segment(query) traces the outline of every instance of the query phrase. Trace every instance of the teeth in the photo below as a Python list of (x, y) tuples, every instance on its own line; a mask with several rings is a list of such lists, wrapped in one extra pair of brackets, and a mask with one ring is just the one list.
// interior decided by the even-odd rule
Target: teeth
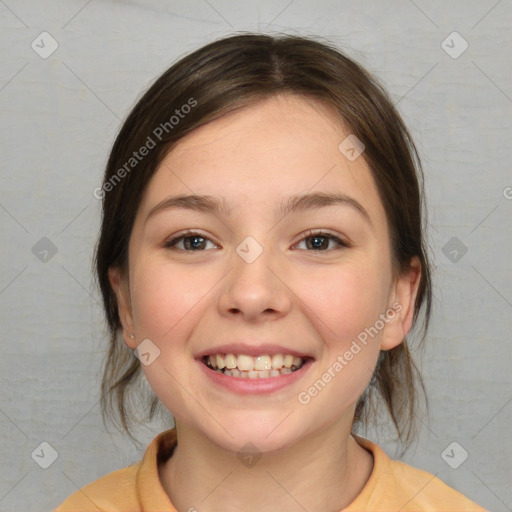
[(237, 359), (235, 355), (233, 354), (227, 354), (225, 358), (225, 364), (226, 368), (231, 369), (233, 369), (237, 367)]
[(274, 354), (272, 358), (272, 367), (275, 371), (276, 370), (280, 369), (283, 365), (283, 356), (280, 354)]
[(247, 371), (254, 370), (254, 359), (251, 357), (247, 355), (239, 355), (237, 359), (237, 365), (238, 369), (242, 371), (242, 370)]
[(254, 369), (259, 371), (264, 370), (270, 370), (272, 367), (272, 362), (269, 356), (267, 355), (261, 355), (263, 356), (258, 356), (255, 358)]
[(244, 354), (236, 355), (232, 353), (226, 354), (213, 354), (204, 359), (204, 362), (211, 368), (217, 372), (228, 376), (253, 379), (275, 377), (282, 375), (289, 374), (301, 368), (304, 363), (302, 358), (288, 354), (261, 355), (254, 357)]
[(291, 355), (287, 355), (284, 357), (284, 361), (283, 363), (285, 368), (289, 368), (292, 366), (294, 359), (295, 358)]

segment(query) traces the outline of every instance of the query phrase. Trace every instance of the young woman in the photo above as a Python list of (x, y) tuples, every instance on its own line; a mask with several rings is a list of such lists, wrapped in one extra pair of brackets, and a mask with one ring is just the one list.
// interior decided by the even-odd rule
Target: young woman
[(123, 125), (110, 155), (103, 185), (94, 194), (103, 199), (103, 223), (97, 251), (97, 271), (111, 337), (102, 387), (105, 414), (116, 404), (122, 426), (130, 433), (129, 391), (142, 371), (154, 393), (150, 418), (159, 400), (175, 417), (175, 427), (156, 436), (140, 462), (105, 476), (69, 497), (57, 511), (248, 511), (484, 511), (432, 475), (391, 459), (375, 444), (355, 434), (357, 425), (367, 422), (380, 397), (405, 446), (412, 440), (418, 378), (405, 339), (423, 306), (428, 325), (431, 299), (430, 269), (425, 249), (422, 213), (421, 170), (413, 142), (386, 93), (368, 73), (329, 44), (299, 37), (246, 34), (218, 40), (182, 59), (163, 74), (139, 101)]

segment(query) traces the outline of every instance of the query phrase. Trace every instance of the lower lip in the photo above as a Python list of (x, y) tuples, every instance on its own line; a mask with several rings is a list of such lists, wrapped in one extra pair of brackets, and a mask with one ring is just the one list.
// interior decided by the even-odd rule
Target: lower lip
[(216, 384), (238, 394), (258, 394), (271, 393), (282, 389), (295, 383), (307, 374), (309, 369), (314, 360), (307, 360), (300, 369), (290, 373), (274, 377), (253, 379), (237, 377), (227, 376), (208, 367), (200, 360), (196, 360), (207, 377)]

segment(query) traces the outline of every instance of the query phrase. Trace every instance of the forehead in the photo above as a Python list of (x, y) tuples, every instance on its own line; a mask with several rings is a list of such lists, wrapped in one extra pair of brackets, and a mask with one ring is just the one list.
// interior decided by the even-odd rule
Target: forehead
[(352, 196), (364, 205), (372, 218), (381, 219), (385, 216), (371, 172), (363, 157), (351, 161), (340, 151), (339, 146), (351, 134), (333, 108), (321, 102), (292, 95), (283, 95), (271, 97), (226, 115), (195, 130), (183, 138), (164, 158), (148, 186), (140, 208), (142, 214), (146, 213), (157, 203), (172, 194), (206, 194), (225, 198), (234, 210), (259, 208), (270, 209), (283, 199), (295, 194), (311, 192), (338, 192)]

